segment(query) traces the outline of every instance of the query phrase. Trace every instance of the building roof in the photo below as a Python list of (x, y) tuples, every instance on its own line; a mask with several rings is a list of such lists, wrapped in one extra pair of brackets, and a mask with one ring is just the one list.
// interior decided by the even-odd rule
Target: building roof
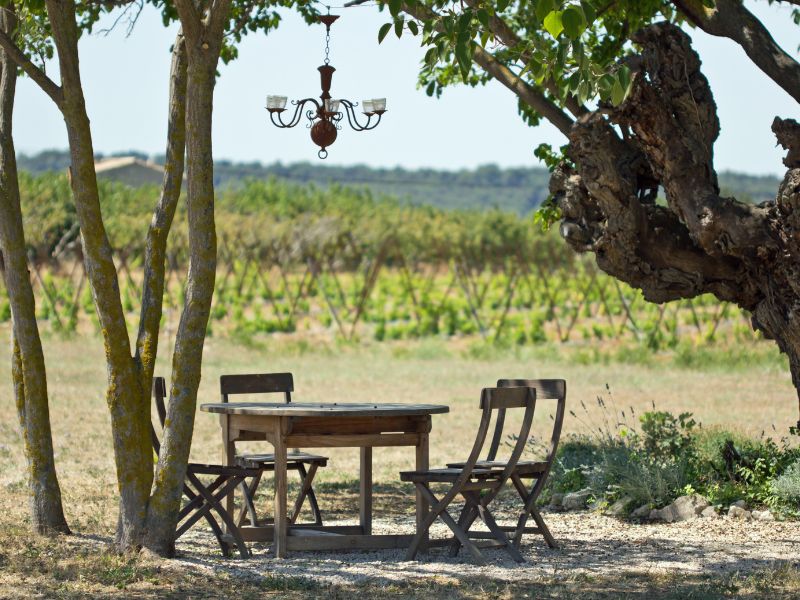
[(134, 156), (121, 156), (100, 160), (95, 163), (95, 169), (98, 176), (103, 178), (121, 182), (134, 187), (147, 184), (158, 184), (162, 181), (164, 172), (163, 166)]

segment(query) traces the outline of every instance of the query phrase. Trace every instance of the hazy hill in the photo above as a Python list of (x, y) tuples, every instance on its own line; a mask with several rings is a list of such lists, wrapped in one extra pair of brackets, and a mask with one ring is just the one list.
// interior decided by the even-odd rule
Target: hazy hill
[[(425, 204), (446, 208), (487, 208), (496, 207), (525, 214), (535, 208), (547, 197), (549, 173), (541, 167), (503, 169), (491, 164), (470, 170), (446, 171), (427, 169), (416, 170), (375, 168), (359, 165), (348, 167), (329, 166), (318, 163), (273, 164), (265, 165), (258, 162), (246, 163), (218, 160), (215, 167), (216, 183), (222, 186), (238, 186), (247, 178), (263, 179), (274, 177), (297, 183), (312, 183), (322, 186), (336, 184), (357, 187), (367, 187), (377, 194), (388, 194), (413, 204)], [(724, 171), (719, 177), (723, 192), (744, 200), (759, 202), (774, 199), (779, 180), (770, 176), (753, 176)], [(19, 168), (34, 173), (67, 169), (69, 156), (67, 151), (47, 151), (32, 156), (20, 155), (18, 159)], [(131, 151), (120, 154), (148, 159), (143, 153)], [(155, 162), (163, 162), (163, 157), (154, 157)]]

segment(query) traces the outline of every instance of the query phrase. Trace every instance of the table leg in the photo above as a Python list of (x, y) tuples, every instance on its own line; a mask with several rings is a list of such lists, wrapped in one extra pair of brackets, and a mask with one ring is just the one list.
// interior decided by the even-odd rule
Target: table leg
[(287, 454), (286, 441), (282, 425), (283, 419), (276, 419), (276, 427), (274, 440), (275, 472), (274, 470), (275, 484), (274, 534), (274, 549), (276, 558), (284, 558), (286, 554), (288, 517), (287, 516)]
[[(222, 433), (223, 442), (222, 449), (222, 465), (227, 466), (231, 466), (235, 464), (235, 443), (230, 440), (231, 436), (229, 425), (229, 415), (225, 414), (220, 414), (220, 422)], [(227, 496), (225, 500), (225, 508), (229, 515), (235, 515), (235, 488)], [(226, 533), (229, 533), (226, 525), (224, 525)]]
[(373, 492), (372, 469), (372, 447), (361, 447), (360, 452), (360, 523), (364, 535), (371, 535), (372, 531), (372, 496)]
[[(416, 449), (416, 471), (425, 471), (429, 469), (429, 436), (427, 433), (419, 434), (419, 440)], [(417, 531), (419, 531), (423, 521), (427, 516), (429, 509), (429, 505), (427, 500), (418, 489), (416, 493), (416, 517)], [(428, 535), (426, 535), (419, 548), (420, 552), (427, 552)]]

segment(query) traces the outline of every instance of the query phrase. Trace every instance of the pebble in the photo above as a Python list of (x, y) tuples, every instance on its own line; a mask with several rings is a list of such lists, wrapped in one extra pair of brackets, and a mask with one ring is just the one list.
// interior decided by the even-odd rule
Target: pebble
[[(800, 562), (800, 533), (797, 522), (704, 518), (668, 524), (627, 521), (590, 512), (553, 512), (544, 510), (543, 517), (561, 548), (554, 550), (548, 549), (540, 536), (531, 534), (524, 536), (521, 551), (527, 562), (519, 566), (501, 549), (483, 551), (489, 565), (477, 566), (463, 549), (455, 559), (439, 549), (432, 549), (430, 555), (419, 561), (404, 562), (404, 549), (362, 552), (296, 552), (281, 560), (274, 559), (264, 544), (250, 544), (254, 557), (248, 560), (221, 560), (213, 534), (199, 526), (194, 528), (178, 540), (179, 561), (186, 567), (226, 576), (259, 579), (278, 576), (311, 577), (320, 585), (349, 585), (378, 580), (388, 585), (418, 578), (461, 581), (466, 577), (483, 577), (497, 581), (534, 581), (543, 577), (614, 576), (639, 572), (645, 563), (650, 573), (682, 573), (692, 576), (704, 573), (749, 573), (770, 562)], [(373, 519), (374, 533), (413, 533), (413, 518), (401, 515)], [(501, 524), (516, 520), (516, 504), (504, 502), (495, 515)], [(431, 537), (444, 537), (450, 532), (443, 524), (436, 522)], [(331, 524), (354, 525), (358, 520), (342, 520)]]

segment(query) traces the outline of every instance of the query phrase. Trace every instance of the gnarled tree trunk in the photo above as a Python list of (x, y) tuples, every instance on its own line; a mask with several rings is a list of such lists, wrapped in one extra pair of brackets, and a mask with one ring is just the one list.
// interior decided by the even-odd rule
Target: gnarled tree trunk
[[(632, 89), (627, 99), (617, 108), (605, 106), (580, 118), (571, 129), (569, 155), (575, 165), (562, 165), (554, 174), (550, 185), (563, 214), (561, 233), (570, 245), (579, 252), (594, 252), (599, 268), (641, 290), (648, 301), (662, 302), (709, 293), (752, 312), (752, 326), (774, 341), (788, 357), (794, 385), (800, 391), (800, 126), (796, 121), (776, 119), (772, 127), (779, 142), (788, 152), (784, 163), (788, 169), (774, 201), (756, 206), (721, 196), (713, 163), (713, 145), (719, 133), (716, 105), (688, 34), (668, 22), (650, 26), (636, 36), (643, 52), (630, 63), (634, 69)], [(666, 194), (666, 206), (655, 203), (659, 187)]]
[[(39, 534), (70, 533), (63, 511), (60, 488), (55, 467), (49, 412), (47, 382), (44, 357), (35, 314), (35, 303), (27, 262), (12, 126), (17, 74), (17, 68), (5, 51), (0, 50), (0, 246), (4, 260), (6, 284), (11, 307), (13, 327), (12, 338), (13, 349), (12, 378), (25, 455), (27, 461), (32, 527)], [(14, 35), (17, 23), (12, 7), (0, 12), (0, 27), (7, 35)]]

